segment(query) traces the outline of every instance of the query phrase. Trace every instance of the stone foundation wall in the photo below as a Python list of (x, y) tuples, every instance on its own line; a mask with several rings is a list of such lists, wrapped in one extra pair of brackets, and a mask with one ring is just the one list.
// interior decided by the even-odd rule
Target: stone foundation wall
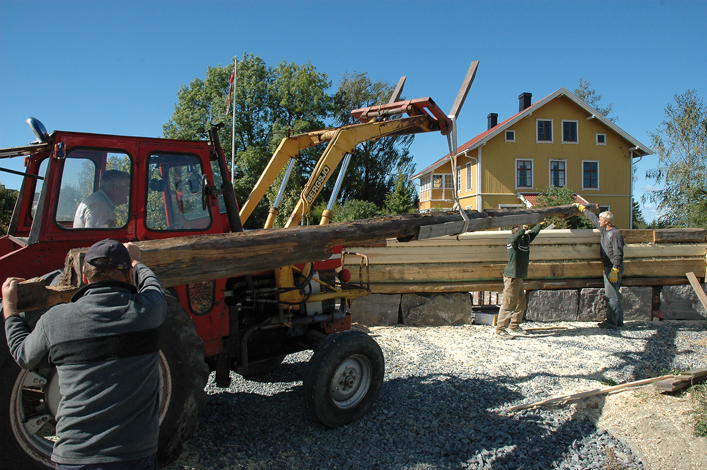
[[(415, 326), (437, 326), (471, 324), (474, 318), (471, 293), (450, 293), (446, 294), (375, 294), (353, 300), (351, 309), (354, 322), (369, 326), (390, 326), (400, 324)], [(707, 320), (707, 313), (690, 285), (656, 287), (624, 287), (620, 289), (625, 321), (648, 321), (661, 318), (668, 320)], [(527, 292), (528, 307), (526, 313), (526, 321), (548, 322), (559, 321), (600, 321), (605, 318), (607, 306), (603, 287), (565, 290), (539, 290)], [(703, 283), (702, 287), (707, 293), (707, 287)]]

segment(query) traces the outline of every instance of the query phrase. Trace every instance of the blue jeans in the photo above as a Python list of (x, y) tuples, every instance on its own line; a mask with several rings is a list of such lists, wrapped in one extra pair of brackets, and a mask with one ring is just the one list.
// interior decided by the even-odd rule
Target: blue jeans
[(156, 455), (152, 455), (141, 459), (126, 461), (77, 465), (56, 463), (56, 470), (156, 470)]
[(611, 283), (608, 278), (610, 272), (613, 266), (609, 265), (610, 266), (604, 266), (603, 274), (605, 294), (607, 298), (608, 302), (607, 317), (606, 321), (614, 325), (621, 326), (623, 325), (623, 310), (619, 291), (620, 287), (620, 283), (624, 269), (623, 264), (619, 269), (617, 282)]

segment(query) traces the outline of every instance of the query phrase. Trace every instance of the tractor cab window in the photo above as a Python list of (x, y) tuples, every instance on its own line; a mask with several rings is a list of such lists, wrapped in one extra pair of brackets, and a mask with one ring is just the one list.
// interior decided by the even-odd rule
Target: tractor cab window
[(203, 230), (211, 227), (211, 216), (208, 203), (204, 207), (203, 194), (204, 174), (200, 159), (193, 155), (170, 154), (152, 154), (149, 161), (146, 218), (146, 227), (151, 230)]
[(49, 158), (45, 158), (41, 163), (39, 168), (38, 175), (42, 177), (42, 179), (36, 178), (34, 185), (34, 195), (30, 212), (33, 219), (36, 213), (43, 186), (44, 179), (47, 175), (47, 167), (49, 162)]
[(131, 190), (131, 159), (127, 154), (115, 151), (94, 149), (77, 149), (68, 153), (63, 166), (60, 189), (55, 220), (61, 227), (71, 229), (102, 229), (121, 228), (127, 225), (129, 217), (129, 205)]

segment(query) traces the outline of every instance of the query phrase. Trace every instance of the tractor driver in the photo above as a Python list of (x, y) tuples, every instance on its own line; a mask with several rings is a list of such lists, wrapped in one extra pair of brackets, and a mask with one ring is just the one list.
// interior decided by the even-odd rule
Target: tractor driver
[(73, 228), (111, 228), (116, 226), (115, 206), (125, 204), (128, 200), (130, 192), (130, 175), (125, 172), (117, 170), (108, 170), (103, 173), (100, 180), (99, 190), (86, 198), (80, 203), (76, 211), (73, 224)]

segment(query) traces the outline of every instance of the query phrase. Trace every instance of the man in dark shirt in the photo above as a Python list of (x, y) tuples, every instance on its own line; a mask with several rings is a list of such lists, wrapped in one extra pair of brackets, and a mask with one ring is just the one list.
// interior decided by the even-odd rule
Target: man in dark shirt
[(526, 298), (523, 283), (528, 274), (529, 258), (529, 246), (541, 229), (544, 222), (541, 222), (528, 231), (521, 225), (513, 228), (507, 244), (508, 262), (503, 272), (504, 285), (502, 305), (499, 311), (496, 327), (496, 334), (502, 339), (513, 339), (514, 335), (523, 335), (527, 334), (519, 325), (523, 318), (526, 308)]
[(603, 271), (605, 294), (608, 300), (607, 319), (597, 324), (602, 328), (614, 329), (623, 327), (623, 311), (620, 294), (620, 281), (624, 270), (623, 259), (624, 240), (622, 234), (614, 225), (614, 215), (608, 211), (602, 212), (598, 217), (593, 213), (580, 204), (575, 204), (578, 208), (600, 231), (600, 255), (604, 266)]
[[(56, 414), (56, 432), (58, 439), (54, 444), (52, 457), (57, 469), (148, 470), (155, 468), (159, 429), (159, 350), (158, 329), (164, 320), (167, 312), (166, 300), (158, 280), (151, 270), (139, 262), (140, 252), (137, 246), (107, 239), (93, 245), (86, 253), (83, 269), (83, 280), (87, 284), (73, 296), (70, 303), (54, 306), (42, 316), (32, 332), (17, 311), (17, 283), (23, 279), (7, 278), (2, 287), (6, 335), (11, 355), (20, 366), (28, 369), (36, 366), (45, 355), (57, 366), (61, 398)], [(136, 286), (132, 282), (134, 270), (136, 275)]]

